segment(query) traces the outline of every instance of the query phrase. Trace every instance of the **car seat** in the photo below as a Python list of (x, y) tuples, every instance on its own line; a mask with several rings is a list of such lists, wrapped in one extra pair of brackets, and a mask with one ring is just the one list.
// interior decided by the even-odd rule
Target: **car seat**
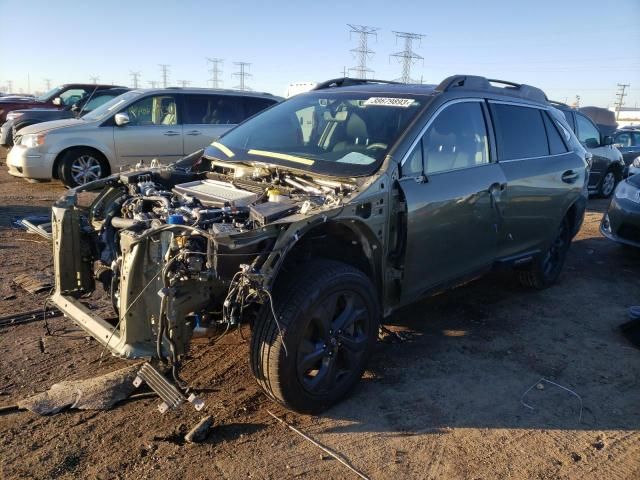
[(175, 102), (171, 101), (171, 102), (167, 104), (165, 108), (165, 112), (161, 121), (161, 125), (172, 125), (176, 124), (176, 106)]
[(362, 146), (364, 149), (369, 143), (369, 138), (366, 124), (365, 123), (361, 116), (356, 113), (351, 113), (346, 123), (343, 140), (337, 142), (333, 147), (333, 151), (342, 151), (350, 149), (354, 146)]

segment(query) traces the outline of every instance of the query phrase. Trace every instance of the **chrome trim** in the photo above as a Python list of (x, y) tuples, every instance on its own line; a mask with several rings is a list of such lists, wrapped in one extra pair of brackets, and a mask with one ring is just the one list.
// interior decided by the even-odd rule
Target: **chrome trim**
[(501, 104), (519, 106), (529, 108), (533, 108), (547, 111), (551, 111), (551, 107), (547, 105), (535, 105), (522, 103), (515, 101), (511, 101), (495, 100), (487, 99), (488, 103), (493, 104)]
[[(452, 100), (440, 106), (434, 113), (422, 129), (412, 143), (409, 149), (400, 162), (401, 168), (413, 151), (417, 144), (424, 135), (433, 122), (443, 110), (452, 105), (460, 103), (484, 103), (485, 100), (482, 98), (471, 97), (467, 98), (461, 98)], [(486, 121), (485, 124), (486, 127)]]
[(531, 157), (518, 158), (514, 159), (502, 160), (498, 160), (498, 163), (505, 163), (521, 161), (527, 160), (531, 160), (543, 158), (557, 157), (570, 154), (576, 152), (570, 151), (566, 152), (564, 152), (559, 154), (547, 155)]

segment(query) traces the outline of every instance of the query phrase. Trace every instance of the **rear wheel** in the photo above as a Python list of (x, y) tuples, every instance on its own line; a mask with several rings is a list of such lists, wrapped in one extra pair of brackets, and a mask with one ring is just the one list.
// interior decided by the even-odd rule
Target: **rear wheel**
[(289, 280), (285, 286), (274, 293), (274, 307), (282, 332), (282, 338), (269, 307), (264, 307), (254, 327), (251, 345), (251, 366), (258, 383), (271, 398), (298, 412), (315, 413), (324, 410), (342, 399), (358, 382), (377, 339), (380, 312), (374, 286), (366, 275), (351, 266), (334, 261), (320, 260), (307, 264)]
[(599, 185), (597, 193), (599, 197), (605, 198), (609, 198), (613, 192), (615, 188), (617, 181), (616, 175), (613, 171), (609, 170), (603, 177)]
[(565, 217), (558, 228), (554, 238), (547, 251), (540, 255), (530, 264), (524, 269), (518, 272), (520, 282), (525, 286), (537, 289), (544, 289), (554, 284), (557, 280), (562, 270), (571, 240), (570, 227), (567, 218)]
[(107, 174), (107, 164), (103, 156), (92, 149), (84, 148), (76, 148), (65, 153), (60, 162), (59, 176), (64, 184), (71, 188), (105, 177)]

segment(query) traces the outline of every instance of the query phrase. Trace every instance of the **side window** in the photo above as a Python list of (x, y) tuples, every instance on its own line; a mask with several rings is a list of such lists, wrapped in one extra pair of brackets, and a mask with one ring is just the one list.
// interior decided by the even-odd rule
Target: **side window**
[(68, 106), (72, 105), (78, 101), (87, 93), (85, 89), (70, 89), (64, 92), (60, 96), (61, 100), (64, 105)]
[(87, 102), (84, 106), (83, 110), (87, 112), (92, 110), (113, 99), (117, 95), (101, 95), (93, 98)]
[(631, 132), (623, 132), (625, 133), (620, 133), (614, 136), (614, 144), (618, 145), (621, 147), (631, 147), (632, 145), (632, 137)]
[(512, 105), (491, 103), (492, 117), (495, 125), (498, 151), (501, 160), (510, 160), (545, 156), (549, 154), (546, 133), (540, 109)]
[(273, 100), (263, 98), (243, 97), (242, 99), (244, 106), (244, 115), (243, 120), (252, 116), (269, 107), (275, 103)]
[(451, 105), (441, 111), (427, 130), (422, 140), (424, 161), (424, 170), (427, 175), (444, 171), (469, 167), (489, 163), (487, 131), (481, 103), (477, 102), (463, 102)]
[(134, 126), (167, 125), (177, 125), (177, 113), (175, 96), (169, 95), (158, 95), (146, 97), (134, 103), (125, 109), (129, 117), (130, 121), (129, 125)]
[(402, 176), (415, 176), (422, 175), (423, 171), (423, 160), (422, 139), (417, 144), (413, 151), (409, 156), (402, 166), (401, 170)]
[(595, 148), (600, 146), (600, 133), (593, 123), (588, 119), (582, 115), (576, 113), (577, 134), (579, 141), (589, 148)]
[(640, 133), (635, 133), (635, 132), (631, 135), (633, 135), (633, 145), (636, 146), (640, 146)]
[(186, 94), (184, 97), (184, 107), (185, 113), (184, 124), (215, 124), (228, 125), (240, 123), (242, 120), (242, 106), (237, 97), (225, 95), (214, 95)]
[(562, 110), (562, 112), (564, 115), (570, 127), (575, 131), (575, 129), (572, 112), (568, 110)]
[(568, 150), (561, 136), (555, 123), (551, 120), (546, 112), (542, 112), (544, 122), (547, 135), (550, 153), (551, 155), (566, 153)]

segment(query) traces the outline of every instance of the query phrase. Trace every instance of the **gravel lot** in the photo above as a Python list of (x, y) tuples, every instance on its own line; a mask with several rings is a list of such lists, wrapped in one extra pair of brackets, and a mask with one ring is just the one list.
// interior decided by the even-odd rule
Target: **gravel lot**
[[(640, 302), (640, 253), (614, 244), (601, 237), (597, 229), (607, 201), (591, 200), (584, 226), (573, 243), (559, 285), (540, 293), (522, 289), (508, 272), (497, 273), (405, 309), (390, 318), (394, 330), (409, 334), (399, 343), (379, 343), (366, 376), (351, 397), (322, 416), (301, 416), (280, 408), (265, 397), (249, 374), (247, 334), (234, 333), (214, 347), (203, 340), (194, 345), (183, 376), (203, 393), (207, 412), (215, 417), (215, 426), (205, 444), (184, 444), (182, 437), (203, 416), (188, 406), (162, 415), (156, 410), (157, 398), (126, 402), (109, 411), (68, 411), (45, 418), (25, 411), (0, 415), (0, 478), (356, 478), (346, 468), (272, 419), (267, 409), (346, 457), (354, 466), (372, 478), (640, 478), (640, 351), (627, 342), (616, 327), (626, 320), (626, 308)], [(102, 349), (65, 318), (49, 321), (54, 335), (46, 335), (43, 322), (0, 329), (0, 405), (10, 405), (63, 379), (79, 379), (120, 368), (127, 363), (102, 354)], [(53, 271), (49, 245), (35, 236), (11, 228), (11, 216), (47, 213), (49, 204), (65, 190), (58, 182), (33, 184), (9, 177), (0, 161), (0, 316), (42, 307), (47, 294), (28, 294), (12, 283), (21, 272)], [(543, 377), (574, 391), (580, 399), (549, 383), (531, 390), (525, 400), (535, 408), (531, 411), (521, 403), (522, 394)]]

